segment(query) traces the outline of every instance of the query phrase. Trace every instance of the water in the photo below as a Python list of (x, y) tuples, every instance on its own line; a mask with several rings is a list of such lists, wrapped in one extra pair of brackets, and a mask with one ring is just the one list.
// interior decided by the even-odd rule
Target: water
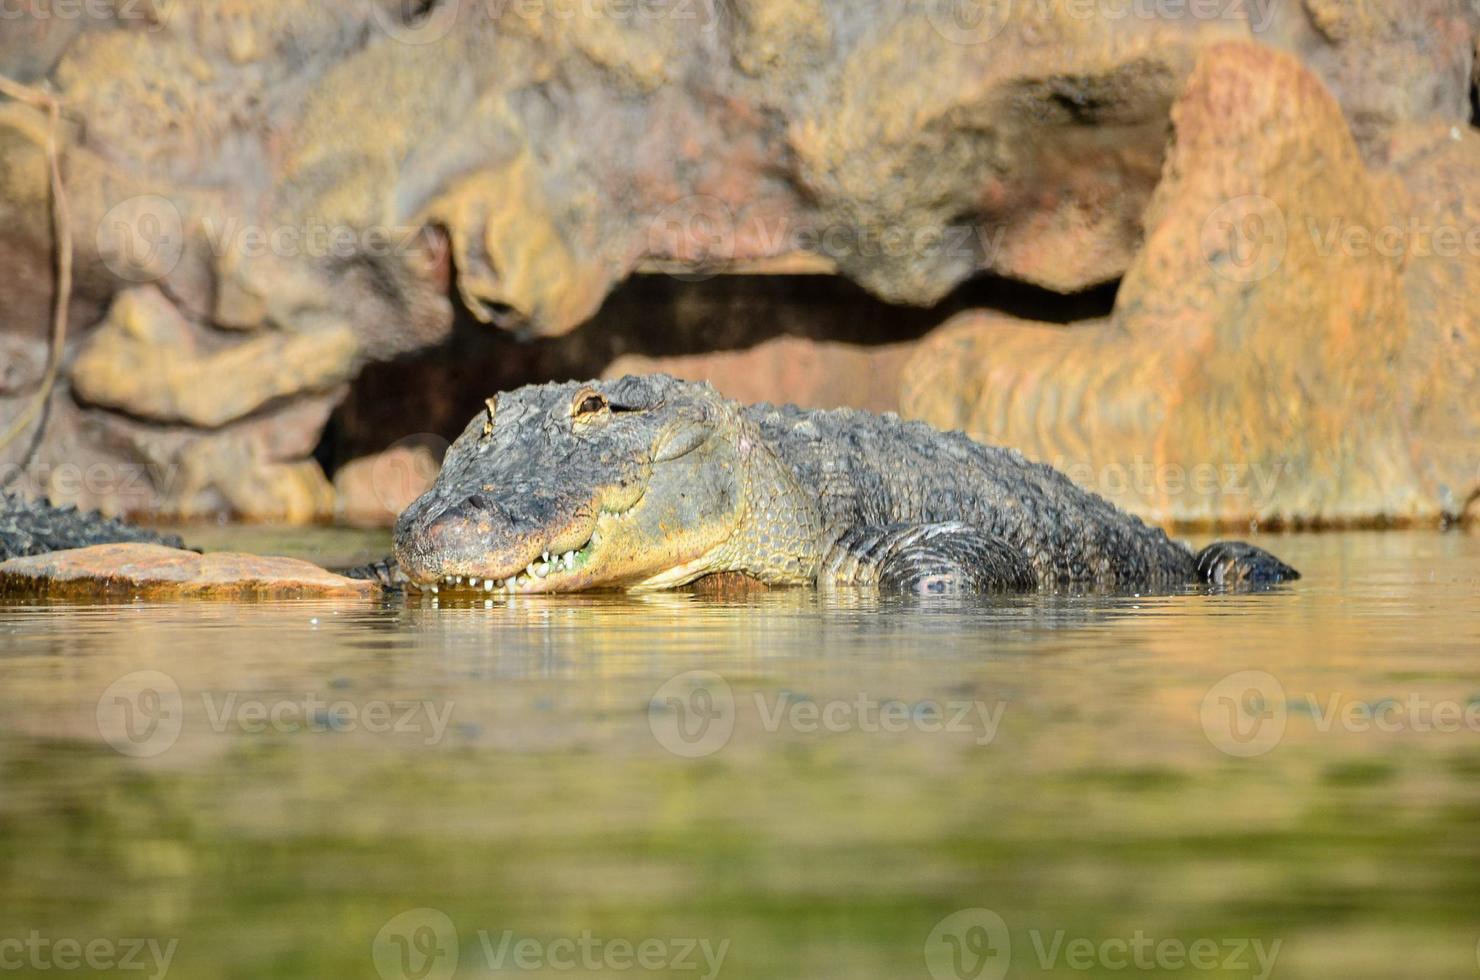
[[(425, 977), (651, 975), (751, 977), (950, 977), (1154, 975), (1480, 977), (1480, 535), (1351, 533), (1260, 540), (1307, 575), (1292, 589), (1255, 596), (1020, 598), (932, 604), (828, 599), (802, 590), (740, 597), (534, 598), (460, 608), (368, 603), (9, 605), (0, 613), (0, 973), (83, 972), (170, 977)], [(213, 542), (291, 549), (324, 560), (352, 560), (384, 546), (378, 537), (224, 531)]]

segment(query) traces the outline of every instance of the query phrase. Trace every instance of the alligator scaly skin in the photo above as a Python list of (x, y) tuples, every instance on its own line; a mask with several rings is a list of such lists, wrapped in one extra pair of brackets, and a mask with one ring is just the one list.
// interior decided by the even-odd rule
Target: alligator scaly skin
[(0, 560), (98, 544), (125, 542), (155, 543), (180, 548), (183, 544), (177, 536), (164, 535), (72, 507), (57, 507), (0, 490)]

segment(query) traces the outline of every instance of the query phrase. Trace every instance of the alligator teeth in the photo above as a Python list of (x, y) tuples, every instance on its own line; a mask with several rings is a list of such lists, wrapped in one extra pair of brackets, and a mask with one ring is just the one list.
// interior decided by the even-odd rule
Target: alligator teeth
[(549, 551), (547, 550), (542, 553), (542, 560), (547, 563), (549, 562), (551, 557)]
[(468, 577), (468, 583), (470, 587), (476, 589), (479, 585), (479, 579), (475, 577)]
[(513, 580), (516, 589), (522, 589), (527, 584), (529, 580), (527, 577), (520, 575)]
[(436, 583), (432, 583), (430, 586), (430, 592), (435, 595), (439, 593), (439, 585)]
[(562, 556), (564, 564), (568, 568), (573, 568), (575, 559), (575, 551), (567, 551)]
[(533, 575), (538, 578), (543, 578), (547, 576), (550, 570), (550, 564), (546, 561), (533, 566)]
[(494, 590), (495, 586), (495, 581), (492, 579), (485, 579), (483, 582), (483, 587), (485, 592), (490, 592)]
[(599, 531), (593, 530), (592, 536), (588, 544), (588, 547), (593, 548), (599, 544), (600, 540)]

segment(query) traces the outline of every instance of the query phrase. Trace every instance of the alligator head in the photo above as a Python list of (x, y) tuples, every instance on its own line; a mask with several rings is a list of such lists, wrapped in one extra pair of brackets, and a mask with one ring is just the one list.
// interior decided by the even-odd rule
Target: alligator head
[(396, 560), (412, 582), (425, 587), (528, 592), (548, 592), (608, 588), (660, 588), (683, 584), (705, 573), (744, 519), (747, 459), (756, 445), (739, 410), (708, 385), (683, 382), (664, 376), (643, 376), (611, 381), (530, 386), (495, 396), (450, 447), (434, 486), (402, 512), (394, 532)]

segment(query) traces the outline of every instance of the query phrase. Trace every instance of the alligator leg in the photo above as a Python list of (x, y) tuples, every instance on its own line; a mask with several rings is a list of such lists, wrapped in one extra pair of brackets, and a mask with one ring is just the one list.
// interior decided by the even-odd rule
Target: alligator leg
[(402, 591), (408, 580), (393, 555), (384, 559), (348, 569), (344, 573), (347, 578), (375, 581), (384, 589), (390, 591)]
[(1243, 542), (1227, 541), (1213, 543), (1197, 553), (1195, 563), (1200, 581), (1219, 588), (1236, 589), (1243, 587), (1262, 587), (1300, 578), (1300, 573), (1268, 552)]
[(897, 524), (855, 527), (844, 533), (825, 555), (818, 579), (819, 586), (840, 585), (877, 586), (881, 591), (913, 593), (922, 595), (1033, 590), (1038, 581), (1026, 555), (1006, 542), (961, 521), (923, 524)]

